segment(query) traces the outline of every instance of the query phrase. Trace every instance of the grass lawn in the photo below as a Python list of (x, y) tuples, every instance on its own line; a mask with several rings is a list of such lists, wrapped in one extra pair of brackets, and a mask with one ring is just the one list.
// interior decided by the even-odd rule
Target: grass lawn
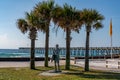
[[(118, 73), (110, 73), (106, 72), (98, 71), (93, 70), (89, 72), (84, 72), (82, 68), (73, 66), (71, 66), (71, 70), (67, 73), (56, 76), (43, 76), (39, 75), (40, 73), (45, 71), (47, 70), (51, 70), (55, 68), (51, 67), (47, 67), (49, 68), (41, 67), (37, 67), (36, 70), (31, 70), (28, 68), (0, 68), (0, 80), (102, 80), (100, 79), (105, 80), (110, 80), (108, 79), (113, 80), (120, 80), (120, 74)], [(64, 70), (64, 66), (61, 66), (61, 69)]]

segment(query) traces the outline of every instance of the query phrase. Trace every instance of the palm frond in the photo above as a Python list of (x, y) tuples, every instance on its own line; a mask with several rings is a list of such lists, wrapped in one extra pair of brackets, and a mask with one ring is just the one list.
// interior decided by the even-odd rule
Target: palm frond
[[(81, 16), (82, 14), (82, 20), (85, 25), (85, 26), (93, 27), (93, 28), (98, 30), (99, 29), (103, 27), (102, 22), (103, 19), (104, 21), (104, 16), (100, 14), (97, 10), (93, 9), (83, 9)], [(87, 28), (88, 27), (86, 27), (86, 28)]]
[(93, 28), (97, 30), (101, 28), (103, 28), (103, 24), (100, 23), (102, 22), (98, 22), (94, 24), (93, 27)]
[(23, 19), (18, 19), (17, 22), (17, 26), (24, 35), (28, 30), (28, 26), (27, 22)]

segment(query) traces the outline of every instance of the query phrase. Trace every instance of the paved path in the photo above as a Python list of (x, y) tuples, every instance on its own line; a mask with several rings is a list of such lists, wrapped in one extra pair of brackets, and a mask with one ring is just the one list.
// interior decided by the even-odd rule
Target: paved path
[[(115, 72), (120, 73), (120, 68), (118, 69), (118, 61), (120, 61), (119, 59), (114, 59), (110, 60), (109, 58), (109, 60), (101, 59), (92, 59), (94, 60), (89, 60), (89, 65), (91, 69), (102, 70), (102, 71), (111, 72)], [(76, 60), (76, 64), (73, 65), (84, 67), (84, 59), (78, 59), (80, 60)], [(108, 65), (107, 63), (108, 67), (106, 69), (106, 61), (108, 61)], [(119, 65), (120, 67), (120, 63)]]
[(46, 71), (39, 74), (39, 75), (46, 76), (58, 76), (59, 75), (68, 73), (70, 71), (66, 71), (56, 72), (53, 70), (48, 70), (50, 71)]
[[(28, 61), (0, 61), (0, 68), (14, 67), (29, 67), (30, 66), (30, 62)], [(44, 61), (36, 61), (35, 64), (35, 66), (44, 66)], [(65, 64), (65, 60), (60, 60), (60, 65), (64, 65)], [(54, 66), (54, 62), (49, 62), (49, 66)]]
[[(110, 63), (111, 64), (113, 65), (109, 65), (107, 69), (106, 66), (106, 60), (102, 60), (104, 59), (100, 60), (96, 59), (98, 60), (93, 59), (95, 60), (90, 60), (89, 62), (90, 64), (90, 68), (93, 69), (106, 71), (111, 72), (115, 72), (120, 73), (120, 69), (118, 69), (117, 63), (118, 59), (117, 61), (116, 59)], [(23, 61), (25, 62), (17, 61), (16, 62), (10, 61), (3, 61), (1, 62), (0, 60), (0, 68), (15, 67), (29, 67), (30, 63), (29, 61)], [(77, 60), (76, 63), (75, 65), (73, 60), (71, 60), (71, 63), (72, 65), (84, 67), (84, 59), (79, 60), (81, 59)], [(35, 66), (44, 66), (44, 61), (36, 61), (35, 64)], [(65, 65), (65, 60), (60, 60), (60, 65)], [(49, 62), (49, 66), (54, 66), (54, 62)]]

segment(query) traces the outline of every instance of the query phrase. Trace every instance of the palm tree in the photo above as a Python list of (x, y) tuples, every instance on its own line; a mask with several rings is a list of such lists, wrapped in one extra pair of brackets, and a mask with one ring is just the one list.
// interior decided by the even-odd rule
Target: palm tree
[(29, 37), (31, 41), (31, 50), (30, 63), (30, 67), (31, 69), (35, 69), (35, 42), (37, 35), (37, 30), (36, 26), (38, 26), (38, 18), (34, 16), (35, 15), (31, 12), (32, 13), (26, 13), (26, 18), (24, 19), (18, 19), (17, 21), (17, 25), (21, 32), (24, 34), (28, 32), (29, 32)]
[(94, 28), (96, 30), (97, 30), (103, 27), (102, 22), (101, 22), (104, 18), (104, 16), (100, 14), (99, 13), (99, 12), (93, 9), (83, 9), (82, 14), (81, 12), (83, 22), (85, 26), (86, 30), (86, 44), (85, 48), (86, 46), (85, 59), (85, 71), (89, 71), (89, 41), (91, 29)]
[(57, 5), (56, 6), (53, 11), (52, 14), (53, 19), (52, 19), (55, 24), (56, 25), (60, 27), (65, 31), (66, 31), (66, 62), (65, 69), (68, 70), (70, 69), (70, 47), (71, 35), (70, 37), (71, 33), (72, 29), (73, 30), (78, 32), (79, 31), (78, 28), (79, 27), (82, 25), (79, 21), (80, 21), (80, 11), (78, 11), (74, 8), (73, 7), (68, 5), (69, 4), (64, 4), (64, 7), (63, 8)]
[(45, 62), (44, 66), (47, 67), (48, 67), (48, 56), (49, 42), (49, 29), (51, 18), (51, 14), (52, 10), (54, 7), (54, 1), (51, 1), (51, 0), (47, 2), (44, 1), (37, 4), (36, 5), (34, 9), (35, 14), (41, 19), (42, 19), (42, 20), (41, 24), (42, 22), (45, 26), (46, 39), (45, 42)]

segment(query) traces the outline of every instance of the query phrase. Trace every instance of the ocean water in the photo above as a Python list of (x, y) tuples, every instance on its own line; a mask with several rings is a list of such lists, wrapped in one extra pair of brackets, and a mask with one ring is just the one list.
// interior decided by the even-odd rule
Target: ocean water
[(18, 57), (29, 57), (29, 53), (23, 52), (22, 52), (18, 49), (0, 49), (0, 58), (5, 58)]
[[(23, 50), (25, 49), (21, 50), (23, 49), (0, 49), (0, 58), (13, 58), (26, 57), (30, 57), (30, 50), (29, 49)], [(38, 50), (35, 50), (35, 57), (44, 57), (44, 55), (45, 51), (43, 50), (42, 50), (38, 52)], [(52, 54), (49, 54), (49, 56), (50, 58)]]
[[(0, 58), (10, 58), (25, 57), (30, 57), (30, 49), (0, 49)], [(89, 50), (89, 56), (99, 56), (110, 55), (110, 50), (104, 50), (100, 51), (94, 50)], [(85, 50), (71, 49), (70, 52), (70, 56), (73, 57), (77, 57), (75, 56), (80, 57), (84, 57), (85, 55)], [(44, 57), (45, 51), (44, 47), (43, 49), (36, 49), (35, 52), (35, 57)], [(66, 49), (61, 49), (60, 54), (61, 57), (65, 57), (66, 55)], [(47, 56), (51, 57), (53, 53), (53, 49), (50, 49), (49, 51), (49, 55)], [(120, 49), (119, 51), (115, 50), (113, 51), (113, 55), (114, 53), (117, 54), (115, 53), (120, 54)]]

